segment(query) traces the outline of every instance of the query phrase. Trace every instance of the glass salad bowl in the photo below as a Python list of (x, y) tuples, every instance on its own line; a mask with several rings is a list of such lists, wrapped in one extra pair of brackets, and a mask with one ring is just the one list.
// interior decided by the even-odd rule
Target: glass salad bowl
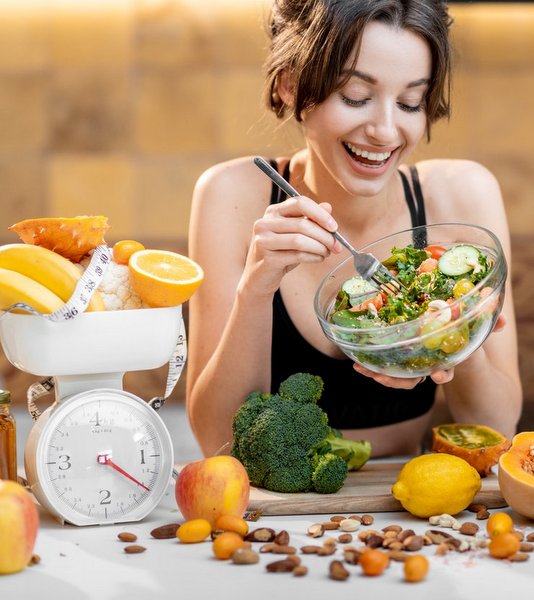
[(451, 223), (442, 223), (406, 230), (382, 238), (359, 250), (372, 253), (388, 267), (406, 287), (397, 294), (387, 294), (360, 279), (355, 272), (351, 255), (335, 267), (321, 282), (314, 299), (314, 308), (325, 335), (353, 360), (376, 373), (405, 378), (425, 376), (438, 369), (449, 369), (467, 358), (482, 344), (492, 330), (502, 307), (507, 270), (507, 265), (500, 242), (491, 231), (474, 225)]

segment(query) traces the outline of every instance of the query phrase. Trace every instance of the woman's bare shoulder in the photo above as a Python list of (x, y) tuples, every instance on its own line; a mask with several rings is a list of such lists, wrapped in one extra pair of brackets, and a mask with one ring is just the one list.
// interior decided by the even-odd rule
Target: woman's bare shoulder
[(426, 207), (434, 220), (448, 220), (455, 217), (466, 218), (478, 215), (480, 210), (497, 209), (502, 205), (502, 198), (498, 182), (492, 172), (482, 164), (472, 160), (456, 159), (430, 159), (421, 161), (416, 164), (420, 178)]

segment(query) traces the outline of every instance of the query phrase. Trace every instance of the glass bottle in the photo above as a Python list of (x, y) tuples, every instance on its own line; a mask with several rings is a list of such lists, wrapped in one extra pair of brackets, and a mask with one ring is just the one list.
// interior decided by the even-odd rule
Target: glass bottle
[(7, 479), (17, 481), (16, 435), (16, 426), (15, 419), (10, 410), (11, 400), (11, 395), (9, 391), (5, 390), (0, 390), (0, 479)]

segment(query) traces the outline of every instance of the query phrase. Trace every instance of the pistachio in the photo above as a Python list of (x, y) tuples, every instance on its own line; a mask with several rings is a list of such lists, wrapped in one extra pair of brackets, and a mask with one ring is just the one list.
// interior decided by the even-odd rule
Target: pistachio
[(311, 537), (321, 537), (324, 533), (324, 529), (322, 525), (317, 523), (312, 525), (307, 529), (307, 534)]
[(354, 519), (345, 519), (340, 522), (339, 523), (339, 528), (344, 532), (353, 532), (359, 529), (360, 525), (360, 522)]

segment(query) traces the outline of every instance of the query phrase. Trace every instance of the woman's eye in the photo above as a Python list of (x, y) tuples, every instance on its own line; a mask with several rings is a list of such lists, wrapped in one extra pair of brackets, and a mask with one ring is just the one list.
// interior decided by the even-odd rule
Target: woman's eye
[(367, 98), (360, 100), (350, 98), (344, 95), (341, 95), (342, 101), (348, 105), (351, 106), (357, 107), (365, 105), (365, 104), (368, 100)]
[(413, 113), (421, 112), (424, 108), (423, 102), (417, 105), (410, 105), (402, 103), (398, 103), (399, 108), (404, 111), (406, 112)]

